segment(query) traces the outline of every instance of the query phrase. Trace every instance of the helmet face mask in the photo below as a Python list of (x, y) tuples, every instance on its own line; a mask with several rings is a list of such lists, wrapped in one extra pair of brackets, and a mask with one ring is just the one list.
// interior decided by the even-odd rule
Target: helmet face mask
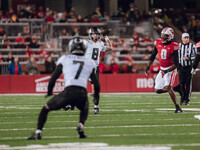
[(161, 37), (163, 41), (163, 42), (167, 42), (172, 40), (174, 37), (174, 32), (172, 28), (168, 27), (164, 28), (161, 32)]
[(72, 54), (79, 54), (84, 55), (86, 50), (86, 48), (82, 38), (80, 37), (76, 37), (74, 38), (71, 40), (70, 40), (68, 45), (69, 47), (69, 52)]
[(101, 40), (101, 33), (100, 29), (96, 27), (93, 27), (89, 29), (89, 36), (90, 40), (93, 40), (95, 42), (99, 40), (100, 38)]

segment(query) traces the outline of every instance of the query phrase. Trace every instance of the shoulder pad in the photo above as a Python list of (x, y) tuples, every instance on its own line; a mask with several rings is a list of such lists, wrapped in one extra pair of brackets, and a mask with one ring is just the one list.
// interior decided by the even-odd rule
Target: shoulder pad
[(176, 42), (173, 42), (174, 45), (180, 45)]
[(155, 46), (162, 41), (160, 40), (162, 39), (156, 39), (154, 42), (154, 44)]
[(177, 43), (173, 45), (174, 47), (174, 51), (180, 50), (180, 45)]

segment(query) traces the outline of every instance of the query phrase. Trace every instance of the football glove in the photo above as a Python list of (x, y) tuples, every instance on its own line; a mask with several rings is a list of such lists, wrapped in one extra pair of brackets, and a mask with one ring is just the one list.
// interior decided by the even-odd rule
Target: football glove
[(191, 73), (193, 75), (197, 74), (196, 73), (196, 69), (192, 68)]
[(150, 66), (147, 66), (145, 73), (145, 76), (148, 77), (149, 76), (149, 72)]

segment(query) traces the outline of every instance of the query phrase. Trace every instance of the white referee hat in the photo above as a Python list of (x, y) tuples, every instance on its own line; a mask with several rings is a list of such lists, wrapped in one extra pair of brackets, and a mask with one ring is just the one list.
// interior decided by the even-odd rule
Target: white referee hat
[(183, 33), (182, 36), (182, 38), (189, 37), (190, 37), (188, 33)]

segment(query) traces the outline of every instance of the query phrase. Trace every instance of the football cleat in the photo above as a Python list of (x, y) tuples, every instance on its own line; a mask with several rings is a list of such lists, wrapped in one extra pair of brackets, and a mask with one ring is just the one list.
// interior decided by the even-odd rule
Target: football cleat
[(42, 136), (42, 133), (34, 133), (29, 137), (27, 137), (27, 140), (41, 140)]
[(96, 104), (94, 107), (94, 114), (98, 114), (99, 112), (99, 108)]
[(190, 101), (186, 101), (185, 104), (185, 105), (189, 106), (190, 105)]
[(180, 105), (183, 105), (185, 100), (184, 101), (181, 97), (180, 101)]
[(81, 123), (79, 123), (77, 127), (78, 135), (79, 133), (79, 138), (86, 138), (87, 137), (84, 133), (83, 128), (83, 124)]
[(176, 109), (174, 113), (182, 113), (183, 112), (181, 108), (179, 106), (177, 107), (176, 108)]

